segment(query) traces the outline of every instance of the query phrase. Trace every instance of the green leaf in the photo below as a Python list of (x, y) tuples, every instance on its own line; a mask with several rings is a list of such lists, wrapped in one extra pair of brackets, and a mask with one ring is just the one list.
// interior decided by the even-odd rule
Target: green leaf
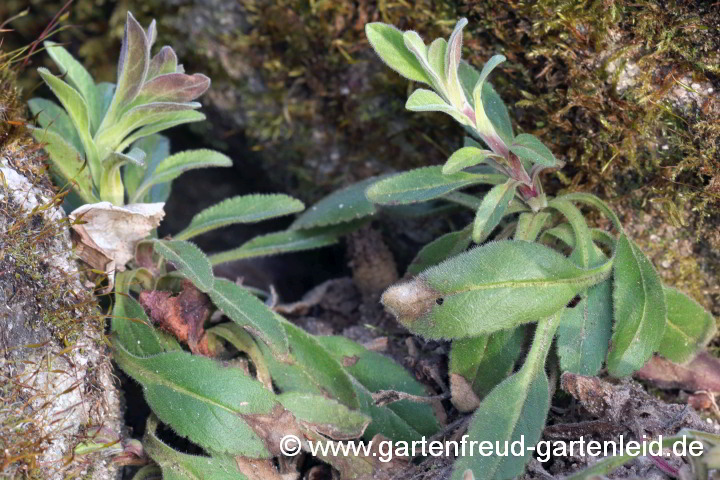
[[(246, 354), (249, 358), (255, 368), (255, 377), (272, 392), (272, 378), (263, 355), (254, 338), (239, 325), (232, 322), (225, 322), (214, 326), (206, 330), (207, 334), (211, 335), (210, 340), (212, 342), (214, 336), (222, 339), (228, 342), (237, 350)], [(215, 344), (210, 343), (211, 352)]]
[(475, 405), (468, 404), (465, 398), (457, 398), (456, 388), (463, 394), (469, 389), (479, 399), (483, 398), (513, 371), (514, 366), (521, 354), (526, 330), (522, 327), (513, 329), (503, 330), (487, 335), (454, 340), (451, 345), (449, 370), (453, 404), (461, 411), (469, 411), (474, 409)]
[[(279, 372), (277, 367), (284, 367), (272, 355), (266, 356), (274, 381), (283, 392), (294, 391), (302, 391), (306, 393), (319, 393), (334, 398), (350, 408), (357, 409), (359, 405), (356, 394), (348, 374), (342, 367), (319, 342), (316, 337), (309, 334), (302, 329), (286, 321), (282, 321), (290, 345), (291, 355), (290, 360), (282, 362), (294, 368), (281, 368)], [(284, 371), (290, 375), (282, 375)], [(262, 343), (260, 347), (264, 349)]]
[(535, 241), (547, 221), (551, 216), (550, 212), (544, 211), (533, 213), (521, 213), (519, 216), (514, 238), (517, 240)]
[(416, 89), (408, 99), (405, 106), (407, 110), (418, 112), (442, 112), (452, 116), (455, 120), (464, 125), (470, 125), (470, 119), (453, 106), (448, 104), (445, 100), (433, 91), (425, 89)]
[(145, 81), (150, 61), (150, 44), (144, 30), (130, 12), (128, 11), (120, 56), (118, 63), (118, 79), (115, 94), (109, 111), (119, 114), (125, 106), (131, 103), (139, 93)]
[(135, 192), (135, 196), (141, 198), (151, 186), (158, 184), (172, 181), (184, 173), (193, 169), (213, 167), (228, 167), (232, 166), (232, 160), (224, 154), (216, 151), (204, 149), (187, 150), (170, 156), (161, 161), (149, 178), (145, 179)]
[(290, 228), (292, 230), (315, 228), (351, 221), (371, 216), (376, 213), (376, 208), (367, 198), (365, 193), (368, 187), (378, 181), (378, 177), (371, 177), (330, 194), (309, 208), (294, 221)]
[(427, 60), (429, 66), (441, 85), (445, 85), (446, 81), (444, 64), (445, 62), (445, 57), (448, 44), (443, 38), (436, 38), (431, 44), (428, 49)]
[(509, 203), (514, 197), (518, 182), (512, 179), (508, 179), (505, 183), (495, 186), (484, 196), (481, 204), (477, 211), (474, 222), (472, 237), (474, 242), (479, 244), (485, 241), (500, 222), (506, 213)]
[(266, 458), (270, 456), (264, 443), (243, 418), (257, 414), (269, 414), (277, 404), (274, 399), (275, 395), (264, 387), (261, 383), (245, 375), (240, 369), (222, 367), (211, 359), (184, 352), (168, 352), (145, 358), (135, 356), (126, 351), (122, 346), (115, 344), (114, 359), (127, 374), (142, 385), (146, 400), (154, 413), (161, 421), (169, 426), (179, 435), (211, 451), (255, 458)]
[(207, 76), (198, 73), (191, 75), (174, 72), (160, 75), (144, 83), (141, 90), (131, 105), (136, 105), (154, 102), (190, 102), (202, 95), (210, 86), (211, 81)]
[(466, 168), (474, 166), (482, 163), (489, 158), (494, 158), (503, 159), (491, 151), (472, 147), (463, 147), (453, 153), (444, 165), (442, 169), (442, 174), (452, 174), (460, 171)]
[(505, 145), (511, 145), (514, 135), (510, 118), (507, 108), (505, 104), (490, 82), (485, 82), (482, 89), (482, 99), (484, 111), (487, 117), (491, 123), (495, 131)]
[(563, 314), (562, 321), (558, 329), (557, 346), (561, 370), (583, 375), (591, 376), (596, 375), (601, 368), (606, 357), (612, 333), (612, 282), (608, 279), (588, 289), (574, 308), (566, 308)]
[(614, 328), (611, 347), (607, 359), (608, 372), (615, 377), (626, 376), (641, 368), (660, 346), (665, 328), (666, 318), (666, 310), (665, 297), (659, 276), (650, 262), (636, 245), (623, 234), (617, 242), (613, 272), (613, 286)]
[(115, 88), (115, 84), (106, 82), (102, 82), (95, 85), (96, 94), (96, 100), (95, 109), (90, 112), (91, 118), (91, 124), (96, 126), (93, 134), (96, 133), (102, 123), (114, 96)]
[(367, 198), (374, 203), (385, 205), (400, 205), (427, 201), (444, 195), (458, 189), (477, 184), (496, 184), (505, 181), (506, 177), (498, 174), (474, 174), (466, 172), (459, 172), (449, 175), (444, 175), (440, 166), (420, 168), (401, 173), (377, 182), (367, 190)]
[(574, 202), (583, 203), (594, 207), (601, 211), (606, 216), (610, 219), (617, 230), (622, 233), (623, 231), (623, 226), (621, 221), (610, 207), (603, 201), (594, 195), (580, 192), (577, 192), (564, 195), (560, 198)]
[(214, 304), (232, 320), (253, 335), (267, 344), (277, 356), (282, 357), (288, 355), (288, 340), (281, 322), (282, 318), (271, 310), (256, 297), (240, 286), (226, 279), (216, 277), (212, 289), (208, 293)]
[(456, 256), (427, 270), (411, 281), (395, 285), (386, 290), (382, 298), (384, 304), (411, 332), (430, 338), (460, 338), (476, 336), (512, 327), (546, 317), (562, 309), (573, 297), (586, 288), (602, 281), (610, 275), (612, 262), (586, 270), (578, 267), (561, 254), (543, 245), (522, 241), (499, 241), (487, 244)]
[(436, 265), (449, 258), (465, 251), (471, 243), (471, 228), (469, 226), (461, 230), (453, 232), (451, 232), (441, 236), (425, 245), (417, 254), (407, 269), (407, 274), (411, 275), (415, 275), (432, 266)]
[(239, 472), (235, 461), (230, 456), (218, 455), (211, 457), (192, 455), (179, 452), (161, 441), (156, 434), (157, 420), (151, 415), (148, 419), (143, 440), (144, 451), (161, 467), (163, 480), (248, 480), (246, 476)]
[(560, 317), (560, 312), (542, 320), (538, 324), (530, 351), (522, 368), (516, 373), (502, 382), (487, 395), (476, 411), (468, 428), (468, 436), (473, 440), (490, 442), (493, 446), (498, 442), (501, 448), (506, 444), (511, 448), (512, 443), (521, 441), (525, 448), (516, 455), (508, 451), (506, 456), (495, 454), (490, 456), (474, 455), (461, 456), (456, 460), (451, 477), (452, 480), (462, 480), (464, 472), (469, 469), (479, 478), (487, 480), (509, 480), (522, 474), (526, 463), (531, 454), (529, 448), (535, 446), (541, 437), (550, 404), (549, 384), (544, 366)]
[(509, 149), (521, 159), (529, 161), (533, 163), (548, 166), (552, 166), (556, 165), (557, 161), (550, 150), (536, 137), (532, 135), (523, 133), (518, 135), (514, 138), (513, 142)]
[[(170, 149), (169, 139), (161, 135), (151, 135), (135, 142), (132, 148), (137, 148), (145, 152), (147, 160), (145, 166), (139, 166), (131, 164), (125, 166), (123, 173), (123, 183), (130, 199), (130, 203), (135, 203), (141, 201), (149, 204), (151, 195), (146, 194), (143, 198), (135, 198), (134, 195), (138, 187), (146, 177), (150, 175), (157, 167), (160, 162), (169, 155)], [(161, 190), (169, 190), (169, 184), (160, 184), (152, 187), (150, 191), (152, 193), (154, 189)]]
[(289, 392), (277, 395), (277, 400), (288, 410), (293, 414), (298, 421), (313, 430), (336, 440), (347, 440), (360, 438), (371, 420), (367, 415), (351, 409), (332, 399), (319, 395), (301, 392)]
[(28, 101), (28, 105), (32, 114), (37, 118), (37, 122), (42, 128), (51, 130), (56, 133), (63, 139), (74, 147), (78, 151), (83, 149), (82, 144), (68, 114), (62, 108), (52, 101), (40, 98), (35, 98)]
[(657, 352), (675, 363), (684, 363), (692, 359), (699, 350), (703, 349), (714, 336), (717, 331), (716, 322), (712, 315), (708, 312), (698, 303), (683, 293), (673, 288), (664, 286), (664, 291), (667, 308), (667, 323), (661, 343)]
[(61, 71), (61, 77), (65, 77), (70, 83), (83, 97), (87, 103), (89, 111), (91, 112), (90, 119), (91, 126), (90, 131), (94, 131), (100, 124), (95, 122), (95, 118), (92, 114), (99, 108), (96, 86), (92, 77), (80, 62), (79, 62), (63, 47), (51, 41), (45, 41), (44, 43), (47, 52)]
[(130, 353), (136, 356), (145, 357), (161, 353), (165, 351), (163, 343), (152, 326), (142, 306), (130, 296), (118, 294), (115, 297), (115, 303), (112, 313), (111, 332), (114, 339)]
[[(505, 105), (486, 79), (495, 67), (507, 59), (501, 55), (495, 55), (485, 64), (480, 74), (477, 74), (476, 80), (472, 90), (473, 103), (475, 111), (476, 126), (475, 131), (492, 150), (503, 157), (507, 156), (509, 142), (512, 140), (512, 129)], [(474, 75), (465, 74), (470, 78)]]
[(90, 172), (81, 154), (72, 146), (65, 141), (58, 133), (45, 129), (31, 128), (34, 139), (41, 144), (52, 160), (51, 167), (51, 172), (59, 178), (58, 185), (62, 188), (66, 182), (72, 181), (74, 185), (73, 191), (79, 196), (83, 203), (96, 203), (97, 199), (93, 193), (92, 181)]
[(315, 249), (332, 245), (338, 242), (340, 237), (358, 228), (363, 223), (357, 222), (352, 222), (333, 226), (302, 230), (292, 230), (276, 232), (256, 237), (237, 248), (210, 256), (211, 263), (215, 265), (238, 260)]
[(468, 23), (467, 18), (460, 18), (457, 22), (450, 37), (445, 54), (445, 75), (448, 94), (450, 101), (456, 108), (464, 110), (466, 105), (470, 103), (466, 99), (458, 74), (458, 69), (461, 62), (462, 52), (463, 29)]
[(95, 155), (95, 145), (90, 135), (90, 125), (88, 107), (84, 99), (76, 90), (60, 79), (53, 75), (46, 69), (42, 67), (37, 71), (48, 86), (49, 86), (60, 102), (68, 114), (85, 150), (86, 157), (90, 165), (90, 169), (94, 178), (99, 172), (99, 165), (96, 164)]
[[(317, 338), (320, 343), (340, 364), (344, 365), (347, 372), (361, 385), (369, 392), (374, 393), (383, 390), (391, 390), (403, 392), (418, 396), (426, 396), (427, 392), (424, 386), (409, 374), (403, 367), (379, 353), (368, 350), (360, 345), (344, 337), (338, 336), (323, 336)], [(413, 402), (406, 400), (391, 403), (386, 408), (390, 410), (416, 434), (410, 439), (415, 439), (422, 435), (430, 436), (438, 430), (439, 426), (430, 405)], [(378, 421), (382, 418), (387, 419), (387, 415), (379, 415), (377, 419), (373, 409), (363, 410)], [(375, 423), (372, 427), (375, 433), (386, 431), (384, 425)], [(377, 374), (382, 371), (382, 375)]]
[(202, 211), (193, 217), (190, 224), (185, 229), (174, 236), (177, 240), (185, 240), (215, 229), (238, 223), (254, 223), (264, 220), (298, 212), (304, 210), (304, 204), (298, 200), (283, 194), (274, 194), (270, 195), (260, 194), (254, 194), (229, 198)]
[(374, 50), (387, 65), (401, 75), (411, 80), (430, 84), (431, 82), (427, 75), (415, 56), (406, 48), (403, 38), (403, 33), (392, 25), (376, 22), (366, 24), (365, 29), (366, 35)]
[(203, 113), (198, 112), (194, 110), (183, 109), (176, 111), (166, 111), (154, 116), (154, 122), (146, 125), (138, 129), (124, 139), (115, 149), (122, 151), (134, 142), (154, 134), (182, 124), (203, 121), (207, 118)]
[(213, 289), (214, 279), (211, 265), (208, 259), (202, 251), (195, 245), (187, 241), (173, 240), (154, 240), (153, 242), (155, 251), (171, 263), (200, 290), (207, 293)]

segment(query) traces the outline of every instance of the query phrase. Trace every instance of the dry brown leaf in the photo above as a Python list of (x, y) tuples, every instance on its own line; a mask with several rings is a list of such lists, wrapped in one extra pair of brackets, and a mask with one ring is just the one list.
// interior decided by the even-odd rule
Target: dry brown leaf
[(108, 201), (80, 206), (69, 215), (70, 221), (82, 220), (72, 226), (77, 246), (77, 251), (80, 258), (93, 268), (107, 273), (111, 280), (115, 270), (124, 272), (126, 263), (134, 257), (136, 244), (147, 237), (159, 224), (164, 216), (164, 203), (133, 204), (122, 206), (115, 206)]
[(661, 388), (678, 388), (693, 392), (702, 391), (720, 392), (720, 360), (706, 352), (701, 352), (689, 363), (685, 365), (676, 364), (662, 357), (655, 356), (640, 370), (633, 375), (637, 378), (649, 381)]
[(207, 296), (201, 292), (189, 281), (185, 280), (183, 284), (183, 291), (174, 298), (170, 292), (157, 290), (141, 292), (138, 299), (140, 303), (148, 312), (150, 317), (159, 327), (175, 336), (180, 341), (188, 344), (192, 353), (210, 356), (208, 341), (203, 325), (210, 315), (210, 302)]

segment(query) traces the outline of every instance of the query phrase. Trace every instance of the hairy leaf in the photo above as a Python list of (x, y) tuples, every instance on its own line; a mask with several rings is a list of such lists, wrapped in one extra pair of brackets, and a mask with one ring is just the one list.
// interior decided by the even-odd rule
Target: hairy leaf
[(445, 100), (433, 91), (425, 89), (416, 89), (408, 99), (405, 106), (407, 110), (418, 112), (442, 112), (452, 116), (455, 120), (464, 125), (470, 125), (470, 119), (453, 106), (448, 104)]
[(51, 166), (51, 171), (58, 179), (57, 183), (62, 189), (66, 182), (74, 182), (73, 191), (79, 196), (83, 203), (93, 203), (97, 201), (92, 189), (92, 181), (89, 169), (80, 153), (57, 133), (47, 129), (32, 128), (31, 131), (36, 141), (40, 143), (49, 155), (52, 161)]
[(239, 368), (223, 368), (211, 359), (184, 352), (168, 352), (145, 358), (135, 356), (126, 351), (122, 346), (115, 344), (114, 359), (125, 372), (142, 385), (146, 400), (157, 417), (172, 428), (176, 433), (211, 451), (266, 459), (269, 455), (264, 443), (242, 418), (254, 414), (269, 414), (276, 405), (275, 396), (260, 383), (244, 374)]
[(347, 440), (360, 438), (372, 419), (361, 412), (350, 409), (346, 406), (332, 399), (319, 395), (301, 392), (288, 392), (277, 396), (278, 402), (291, 412), (300, 423), (335, 440)]
[(161, 353), (165, 351), (163, 343), (152, 326), (142, 306), (131, 297), (123, 295), (116, 295), (114, 307), (112, 313), (111, 332), (114, 340), (134, 356), (145, 357)]
[(492, 184), (503, 182), (506, 177), (496, 174), (475, 174), (467, 172), (459, 172), (449, 175), (444, 175), (440, 166), (420, 168), (401, 173), (379, 181), (370, 187), (367, 191), (367, 196), (370, 201), (384, 205), (398, 205), (421, 202), (440, 197), (452, 191), (472, 185), (485, 183)]
[(376, 208), (367, 198), (365, 193), (368, 187), (378, 181), (378, 177), (372, 177), (334, 192), (319, 201), (298, 217), (289, 228), (293, 230), (321, 227), (351, 221), (370, 216), (376, 214)]
[(455, 151), (443, 166), (442, 171), (443, 174), (452, 174), (460, 171), (466, 168), (480, 164), (490, 158), (503, 158), (498, 156), (491, 151), (469, 146)]
[(172, 181), (181, 175), (181, 174), (193, 169), (213, 167), (227, 167), (232, 166), (232, 160), (224, 154), (216, 151), (204, 149), (187, 150), (170, 156), (161, 161), (149, 178), (145, 179), (137, 189), (135, 195), (142, 196), (152, 186), (158, 184)]
[(124, 107), (132, 102), (140, 91), (146, 78), (150, 61), (150, 45), (144, 30), (130, 12), (128, 11), (120, 56), (118, 63), (118, 77), (116, 91), (110, 109), (118, 114)]
[(160, 466), (164, 480), (248, 480), (246, 476), (240, 473), (232, 456), (218, 455), (211, 457), (192, 455), (177, 451), (160, 440), (156, 435), (157, 421), (152, 415), (148, 420), (143, 441), (144, 451)]
[(448, 94), (449, 99), (453, 105), (459, 109), (464, 110), (467, 102), (458, 74), (458, 69), (461, 62), (462, 51), (463, 29), (468, 23), (467, 18), (460, 18), (456, 24), (448, 42), (445, 57), (445, 75)]
[(699, 304), (688, 296), (673, 288), (663, 286), (667, 308), (667, 321), (664, 333), (658, 352), (670, 360), (677, 363), (684, 363), (692, 359), (698, 351), (705, 347), (714, 336), (717, 330), (716, 322), (712, 315)]
[(270, 195), (260, 194), (233, 197), (225, 200), (206, 209), (195, 215), (188, 226), (182, 231), (175, 235), (176, 239), (185, 240), (209, 231), (226, 226), (239, 223), (253, 223), (298, 212), (304, 210), (304, 204), (298, 200), (283, 194), (274, 194)]
[(216, 277), (213, 287), (208, 293), (214, 304), (233, 321), (267, 344), (278, 357), (285, 357), (288, 353), (288, 340), (281, 322), (282, 318), (271, 310), (256, 297), (242, 287), (226, 279)]
[[(352, 377), (371, 393), (383, 390), (391, 390), (403, 392), (418, 396), (427, 396), (427, 390), (401, 366), (379, 353), (368, 350), (360, 345), (344, 337), (338, 336), (322, 336), (317, 339), (345, 369)], [(439, 427), (430, 405), (413, 402), (406, 400), (401, 400), (386, 406), (414, 431), (421, 435), (433, 435)], [(375, 424), (373, 430), (380, 432), (384, 431), (384, 426)], [(371, 409), (365, 412), (375, 418), (374, 411)], [(381, 418), (388, 418), (385, 414)], [(381, 376), (377, 374), (383, 372)]]
[(413, 280), (395, 285), (386, 290), (382, 298), (384, 305), (412, 332), (431, 338), (460, 338), (476, 336), (512, 327), (548, 316), (563, 308), (577, 293), (609, 277), (612, 262), (587, 270), (579, 268), (561, 254), (543, 245), (522, 241), (499, 241), (490, 243), (461, 254), (425, 271)]
[[(123, 180), (124, 186), (132, 203), (139, 201), (143, 203), (150, 203), (156, 201), (165, 201), (166, 197), (158, 200), (154, 200), (151, 195), (147, 194), (142, 198), (135, 198), (134, 195), (138, 187), (142, 182), (144, 178), (154, 171), (158, 164), (169, 155), (170, 149), (169, 140), (165, 137), (161, 135), (151, 135), (138, 141), (133, 144), (133, 148), (138, 148), (145, 152), (147, 159), (144, 166), (138, 166), (133, 164), (125, 165), (123, 173)], [(169, 194), (169, 184), (160, 184), (152, 187), (151, 192), (157, 189), (158, 192), (165, 191)]]
[(607, 366), (610, 374), (617, 377), (626, 376), (641, 368), (645, 363), (660, 346), (665, 328), (666, 318), (666, 310), (665, 297), (659, 276), (650, 262), (636, 245), (623, 234), (617, 242), (613, 274), (613, 287), (614, 327), (611, 346), (607, 359)]
[(551, 151), (536, 137), (532, 135), (523, 133), (518, 135), (514, 138), (513, 142), (509, 149), (520, 158), (531, 162), (534, 164), (539, 164), (547, 166), (555, 166), (557, 161)]
[(135, 131), (124, 139), (118, 146), (116, 150), (123, 150), (132, 143), (154, 134), (182, 124), (202, 121), (207, 118), (204, 114), (193, 110), (183, 109), (185, 110), (163, 112), (163, 113), (155, 117), (155, 121)]
[(200, 290), (207, 293), (211, 291), (214, 283), (214, 279), (211, 265), (208, 259), (202, 251), (196, 246), (190, 242), (177, 240), (155, 240), (153, 243), (156, 252), (170, 262)]
[(421, 249), (408, 267), (407, 273), (411, 275), (415, 275), (428, 268), (438, 264), (453, 256), (461, 253), (467, 249), (471, 242), (471, 226), (465, 227), (465, 229), (445, 234), (428, 243)]
[(178, 62), (177, 56), (173, 49), (169, 46), (163, 46), (159, 52), (150, 60), (150, 62), (146, 78), (146, 83), (158, 76), (177, 72)]
[(35, 98), (28, 101), (28, 105), (32, 114), (36, 117), (38, 124), (43, 128), (48, 129), (56, 133), (66, 142), (73, 146), (78, 152), (83, 150), (82, 144), (73, 124), (65, 110), (52, 101), (40, 98)]
[(427, 75), (415, 56), (406, 48), (403, 38), (403, 33), (392, 25), (376, 22), (366, 24), (365, 29), (366, 35), (374, 50), (387, 65), (401, 75), (411, 80), (430, 84), (431, 82)]
[(358, 228), (362, 224), (359, 222), (351, 222), (342, 224), (305, 230), (292, 230), (276, 232), (256, 237), (237, 248), (210, 256), (212, 264), (216, 265), (237, 260), (315, 249), (332, 245), (338, 242), (340, 237)]
[(473, 228), (472, 238), (475, 243), (480, 243), (484, 242), (498, 225), (506, 213), (510, 202), (513, 198), (518, 184), (515, 180), (509, 179), (504, 183), (495, 186), (484, 196), (481, 204), (476, 213)]
[(90, 114), (90, 131), (91, 133), (100, 126), (93, 114), (98, 108), (98, 104), (101, 99), (98, 99), (96, 87), (92, 77), (80, 62), (79, 62), (63, 47), (51, 41), (45, 41), (44, 44), (49, 55), (61, 71), (61, 76), (66, 78), (75, 89), (80, 93), (87, 103)]
[(544, 211), (533, 213), (521, 213), (519, 216), (514, 238), (517, 240), (535, 241), (547, 221), (551, 216), (550, 212)]
[(209, 78), (202, 74), (197, 74), (189, 75), (182, 73), (169, 73), (160, 75), (145, 83), (133, 103), (138, 104), (157, 102), (178, 102), (180, 103), (189, 102), (201, 96), (209, 87), (211, 82)]

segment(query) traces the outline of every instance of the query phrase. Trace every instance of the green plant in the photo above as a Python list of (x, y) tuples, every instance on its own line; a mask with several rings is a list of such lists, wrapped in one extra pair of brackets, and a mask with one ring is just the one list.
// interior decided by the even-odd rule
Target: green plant
[[(60, 45), (46, 40), (45, 48), (60, 70), (61, 78), (44, 68), (38, 68), (39, 74), (58, 99), (63, 108), (51, 101), (38, 98), (30, 100), (29, 105), (41, 128), (33, 129), (34, 137), (44, 144), (52, 162), (52, 171), (61, 186), (72, 181), (74, 198), (72, 206), (106, 200), (116, 205), (124, 205), (126, 188), (130, 203), (146, 201), (164, 201), (169, 193), (167, 183), (189, 169), (210, 166), (230, 166), (232, 161), (218, 152), (203, 150), (187, 151), (159, 159), (149, 147), (147, 139), (159, 132), (180, 124), (201, 121), (206, 117), (197, 111), (201, 104), (192, 101), (209, 89), (211, 79), (201, 74), (186, 75), (172, 48), (167, 45), (151, 58), (150, 52), (156, 37), (155, 21), (146, 32), (132, 15), (128, 13), (116, 84), (96, 83), (86, 69)], [(159, 186), (153, 195), (149, 192), (153, 186)]]
[[(468, 432), (473, 441), (516, 441), (522, 434), (530, 445), (540, 439), (550, 404), (546, 359), (555, 344), (561, 370), (595, 376), (604, 365), (612, 376), (621, 377), (634, 373), (656, 352), (676, 362), (686, 362), (711, 339), (716, 330), (714, 318), (686, 295), (664, 285), (649, 260), (624, 232), (620, 219), (604, 201), (587, 193), (570, 193), (549, 199), (542, 191), (541, 173), (563, 166), (537, 137), (526, 133), (514, 134), (507, 109), (486, 78), (506, 58), (496, 54), (479, 72), (461, 60), (463, 18), (447, 42), (438, 38), (427, 47), (415, 31), (402, 32), (389, 25), (374, 22), (365, 26), (368, 39), (380, 58), (402, 76), (433, 88), (415, 90), (405, 104), (410, 111), (439, 111), (450, 115), (468, 131), (465, 146), (452, 154), (444, 166), (426, 167), (378, 179), (370, 179), (330, 195), (300, 216), (287, 232), (301, 232), (316, 228), (349, 228), (383, 210), (403, 214), (425, 214), (442, 210), (442, 203), (471, 209), (475, 219), (465, 227), (437, 238), (420, 251), (407, 271), (416, 277), (386, 289), (381, 301), (411, 332), (427, 338), (451, 340), (450, 377), (453, 404), (462, 411), (476, 410)], [(528, 457), (472, 456), (457, 459), (452, 479), (460, 479), (469, 470), (482, 479), (509, 479), (521, 474)], [(596, 209), (609, 219), (616, 233), (590, 227), (578, 204)], [(527, 334), (532, 334), (532, 342), (521, 368), (515, 370)], [(488, 192), (478, 193), (478, 185), (491, 185)], [(235, 254), (231, 252), (218, 260), (225, 261)], [(480, 245), (468, 251), (471, 242)]]

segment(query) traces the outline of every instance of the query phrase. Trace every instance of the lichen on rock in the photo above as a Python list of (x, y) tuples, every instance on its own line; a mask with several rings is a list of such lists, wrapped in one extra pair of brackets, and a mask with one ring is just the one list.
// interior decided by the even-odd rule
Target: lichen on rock
[(41, 146), (33, 142), (18, 124), (0, 141), (0, 292), (0, 449), (3, 453), (0, 474), (4, 478), (30, 478), (59, 479), (72, 475), (105, 480), (117, 477), (117, 468), (101, 454), (75, 457), (73, 449), (84, 439), (89, 428), (100, 424), (120, 434), (123, 427), (120, 398), (114, 382), (104, 334), (104, 319), (90, 288), (81, 282), (70, 239), (68, 222), (60, 206), (62, 197), (50, 183)]

